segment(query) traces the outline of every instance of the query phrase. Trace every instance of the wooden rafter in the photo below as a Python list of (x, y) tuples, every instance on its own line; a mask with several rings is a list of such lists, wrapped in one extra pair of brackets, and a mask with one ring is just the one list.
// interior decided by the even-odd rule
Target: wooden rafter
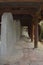
[(0, 0), (0, 2), (43, 2), (43, 0)]
[[(12, 6), (12, 3), (10, 4), (7, 3), (7, 4), (5, 4), (5, 5), (4, 4), (0, 5), (0, 15), (2, 15), (4, 12), (11, 12), (13, 15), (20, 15), (20, 14), (29, 14), (33, 16), (35, 15), (40, 17), (41, 15), (40, 14), (41, 14), (41, 11), (42, 11), (43, 14), (43, 3), (31, 3), (28, 5), (26, 3), (24, 3), (24, 7), (21, 2), (21, 4), (19, 3), (17, 4), (17, 3), (14, 5), (14, 2)], [(41, 11), (39, 11), (41, 9)], [(37, 12), (38, 14), (36, 14)], [(19, 5), (21, 5), (19, 6)], [(25, 4), (26, 4), (26, 5)], [(4, 5), (4, 6), (3, 5)], [(6, 6), (5, 6), (6, 5)], [(11, 6), (10, 5), (11, 5)], [(15, 5), (16, 5), (16, 6)], [(34, 5), (35, 5), (35, 6)]]

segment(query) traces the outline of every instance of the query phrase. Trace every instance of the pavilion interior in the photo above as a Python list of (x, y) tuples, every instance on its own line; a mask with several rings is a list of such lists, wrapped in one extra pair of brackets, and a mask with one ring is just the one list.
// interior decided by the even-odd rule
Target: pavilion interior
[[(27, 46), (29, 45), (26, 45), (26, 48), (35, 48), (33, 49), (38, 48), (39, 37), (38, 32), (39, 34), (38, 25), (39, 24), (42, 19), (43, 21), (43, 3), (42, 2), (40, 3), (36, 3), (38, 2), (34, 3), (30, 2), (32, 3), (7, 3), (3, 2), (5, 3), (0, 3), (0, 33), (1, 37), (0, 48), (0, 53), (1, 51), (0, 55), (1, 59), (1, 63), (4, 62), (2, 63), (10, 62), (14, 62), (15, 61), (16, 63), (16, 59), (17, 61), (19, 56), (21, 58), (23, 55), (22, 51), (25, 47), (25, 45), (23, 47), (24, 42), (25, 44), (29, 43), (30, 44), (31, 43), (30, 47)], [(28, 37), (23, 37), (22, 35), (24, 28), (26, 32), (27, 31), (28, 36), (27, 34)], [(33, 43), (33, 47), (32, 45)]]

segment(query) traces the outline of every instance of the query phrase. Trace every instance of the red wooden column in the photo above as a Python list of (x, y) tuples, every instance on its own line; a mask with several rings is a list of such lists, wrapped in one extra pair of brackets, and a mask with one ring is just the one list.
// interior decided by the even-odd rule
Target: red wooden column
[(37, 48), (38, 46), (38, 22), (36, 21), (34, 25), (34, 48)]
[(41, 20), (41, 8), (39, 8), (35, 13), (33, 21), (34, 21), (34, 48), (37, 48), (38, 46), (38, 39), (39, 41), (38, 34), (38, 23), (40, 18)]

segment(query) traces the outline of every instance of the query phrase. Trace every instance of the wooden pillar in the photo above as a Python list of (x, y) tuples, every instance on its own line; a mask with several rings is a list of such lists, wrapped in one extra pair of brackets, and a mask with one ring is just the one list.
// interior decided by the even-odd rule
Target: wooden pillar
[(33, 25), (32, 23), (32, 28), (31, 37), (31, 41), (33, 41), (33, 36), (34, 34), (33, 29)]
[(41, 8), (40, 8), (35, 12), (34, 19), (35, 20), (33, 20), (35, 24), (34, 25), (34, 48), (37, 48), (38, 46), (38, 39), (39, 41), (38, 34), (38, 24), (39, 20), (41, 17)]
[(34, 48), (37, 48), (38, 46), (38, 22), (35, 22), (34, 29)]

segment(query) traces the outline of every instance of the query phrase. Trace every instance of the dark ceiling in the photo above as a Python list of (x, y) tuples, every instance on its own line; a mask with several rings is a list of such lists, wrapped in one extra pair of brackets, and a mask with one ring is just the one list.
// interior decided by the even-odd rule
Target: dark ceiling
[[(2, 13), (7, 11), (12, 12), (14, 19), (20, 19), (21, 21), (21, 25), (23, 22), (27, 25), (28, 25), (30, 21), (31, 24), (33, 17), (34, 16), (31, 16), (38, 11), (40, 11), (42, 18), (43, 16), (43, 2), (17, 2), (19, 3), (15, 2), (1, 2), (0, 5), (0, 20), (1, 18)], [(41, 12), (40, 10), (41, 8)], [(24, 25), (24, 24), (23, 23), (23, 25)], [(32, 14), (32, 15), (31, 15), (31, 14)]]

